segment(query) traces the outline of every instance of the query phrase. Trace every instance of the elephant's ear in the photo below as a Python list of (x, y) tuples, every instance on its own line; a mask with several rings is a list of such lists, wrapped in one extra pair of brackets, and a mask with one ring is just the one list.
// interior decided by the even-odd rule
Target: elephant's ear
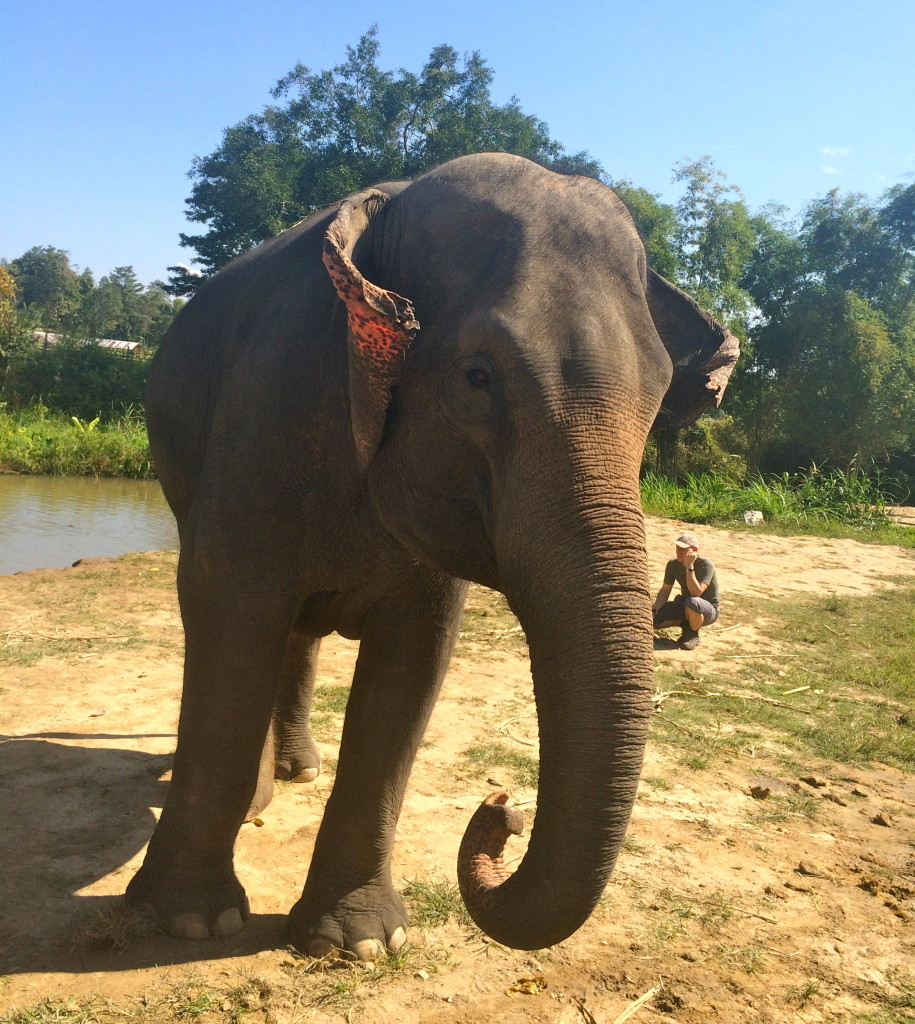
[(325, 235), (323, 260), (335, 289), (347, 309), (349, 376), (352, 425), (358, 455), (364, 469), (371, 461), (380, 445), (392, 387), (398, 380), (405, 352), (419, 327), (409, 300), (393, 292), (381, 288), (364, 278), (352, 261), (353, 247), (368, 225), (372, 217), (389, 197), (374, 188), (342, 201)]
[(688, 295), (649, 268), (646, 295), (654, 325), (673, 362), (673, 378), (663, 401), (653, 429), (671, 426), (684, 426), (694, 422), (707, 408), (719, 406), (729, 378), (739, 356), (739, 340), (710, 316)]

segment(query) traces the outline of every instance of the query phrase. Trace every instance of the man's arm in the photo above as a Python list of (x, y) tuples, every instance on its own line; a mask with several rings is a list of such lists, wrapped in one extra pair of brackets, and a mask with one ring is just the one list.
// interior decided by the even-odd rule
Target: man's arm
[(667, 584), (665, 583), (659, 591), (652, 605), (652, 611), (655, 612), (659, 610), (666, 602), (672, 589), (672, 584)]
[(695, 552), (691, 551), (684, 556), (683, 562), (686, 572), (686, 582), (687, 588), (691, 596), (700, 597), (708, 587), (708, 582), (700, 582), (697, 577), (695, 569), (695, 563), (698, 556)]

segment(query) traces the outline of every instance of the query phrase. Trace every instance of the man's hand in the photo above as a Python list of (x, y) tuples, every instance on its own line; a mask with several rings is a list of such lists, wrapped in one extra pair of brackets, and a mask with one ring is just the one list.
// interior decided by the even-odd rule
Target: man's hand
[(682, 562), (685, 568), (688, 569), (693, 568), (698, 556), (698, 552), (694, 550), (688, 550), (684, 552)]

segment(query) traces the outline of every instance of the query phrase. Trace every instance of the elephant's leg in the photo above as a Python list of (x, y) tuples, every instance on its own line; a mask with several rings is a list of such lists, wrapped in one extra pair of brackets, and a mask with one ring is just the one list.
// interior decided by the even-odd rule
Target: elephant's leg
[(406, 910), (391, 881), (390, 862), (393, 839), (409, 773), (445, 673), (458, 629), (467, 584), (440, 576), (407, 597), (383, 600), (374, 606), (364, 620), (360, 650), (345, 719), (336, 780), (326, 808), (303, 893), (289, 915), (292, 941), (311, 955), (322, 956), (334, 949), (347, 950), (367, 960), (400, 946), (405, 939)]
[(278, 687), (272, 725), (268, 732), (259, 764), (257, 787), (245, 820), (250, 821), (266, 808), (272, 799), (274, 779), (298, 782), (310, 782), (317, 778), (320, 770), (320, 756), (309, 729), (309, 721), (320, 639), (305, 636), (293, 629), (288, 639)]
[(320, 773), (320, 756), (309, 729), (309, 721), (316, 674), (317, 660), (321, 640), (292, 631), (288, 643), (273, 718), (273, 730), (275, 737), (274, 778), (296, 782), (312, 782)]
[(255, 791), (259, 761), (270, 721), (293, 612), (292, 602), (271, 596), (282, 591), (280, 583), (264, 586), (263, 576), (249, 586), (243, 573), (212, 577), (183, 564), (178, 583), (186, 635), (185, 675), (173, 776), (159, 823), (150, 842), (143, 865), (126, 890), (129, 904), (154, 916), (161, 927), (177, 937), (227, 936), (239, 931), (248, 913), (247, 898), (233, 870), (233, 844)]

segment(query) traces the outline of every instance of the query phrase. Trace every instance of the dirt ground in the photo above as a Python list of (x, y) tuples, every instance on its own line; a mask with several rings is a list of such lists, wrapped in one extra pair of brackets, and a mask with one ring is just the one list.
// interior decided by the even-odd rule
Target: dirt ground
[[(260, 827), (246, 824), (237, 841), (236, 865), (251, 900), (252, 917), (240, 936), (188, 943), (147, 928), (113, 950), (95, 950), (90, 933), (139, 866), (167, 784), (179, 702), (181, 633), (173, 591), (174, 554), (164, 551), (0, 578), (0, 644), (11, 657), (0, 663), (0, 770), (3, 810), (0, 842), (0, 1016), (49, 1000), (92, 996), (138, 1013), (168, 995), (169, 1019), (400, 1022), (528, 1022), (613, 1024), (636, 999), (650, 995), (627, 1019), (642, 1022), (761, 1022), (841, 1020), (874, 1011), (905, 986), (915, 963), (915, 780), (892, 768), (809, 763), (795, 778), (763, 743), (756, 755), (702, 771), (684, 769), (673, 752), (650, 747), (629, 837), (602, 903), (586, 926), (559, 947), (534, 953), (506, 950), (459, 923), (410, 930), (411, 951), (394, 966), (345, 966), (322, 972), (284, 948), (283, 916), (298, 895), (333, 774), (334, 739), (320, 743), (330, 769), (312, 785), (280, 785)], [(464, 826), (481, 798), (511, 780), (505, 769), (470, 766), (461, 754), (475, 743), (494, 740), (536, 757), (536, 730), (528, 666), (522, 651), (488, 639), (484, 631), (462, 639), (413, 773), (395, 847), (395, 881), (454, 879), (454, 862)], [(863, 594), (915, 577), (915, 552), (852, 542), (700, 529), (701, 549), (718, 564), (723, 595), (782, 596), (807, 592)], [(695, 653), (656, 641), (658, 665), (687, 659), (698, 671), (757, 653), (787, 665), (792, 650), (763, 637), (754, 621), (736, 622), (726, 607)], [(778, 793), (804, 790), (824, 802), (814, 822), (799, 814), (768, 821), (758, 816), (753, 785)], [(323, 646), (319, 686), (348, 684), (357, 645), (333, 636)], [(649, 550), (657, 580), (682, 523), (648, 520)], [(513, 795), (530, 822), (536, 793), (514, 785)]]

